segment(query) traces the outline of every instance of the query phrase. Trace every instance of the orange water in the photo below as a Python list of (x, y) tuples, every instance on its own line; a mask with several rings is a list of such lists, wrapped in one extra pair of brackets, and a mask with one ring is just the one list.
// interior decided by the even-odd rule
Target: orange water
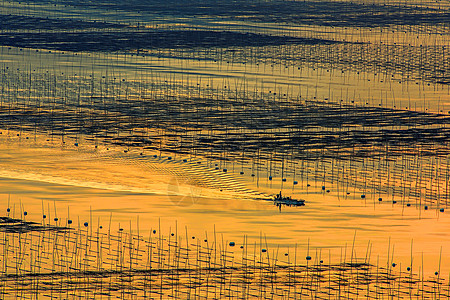
[(391, 261), (406, 267), (410, 264), (412, 250), (413, 266), (416, 270), (423, 267), (430, 275), (439, 269), (439, 257), (442, 246), (441, 272), (449, 272), (450, 236), (447, 231), (450, 225), (450, 219), (447, 212), (442, 213), (435, 209), (425, 211), (419, 207), (394, 204), (385, 197), (384, 201), (378, 203), (378, 196), (367, 193), (365, 199), (361, 199), (361, 191), (350, 189), (348, 195), (343, 196), (338, 187), (328, 184), (325, 188), (330, 192), (322, 191), (322, 183), (310, 182), (310, 187), (283, 188), (284, 193), (307, 200), (304, 207), (283, 207), (281, 211), (269, 201), (256, 200), (253, 191), (274, 194), (278, 192), (281, 180), (260, 179), (257, 187), (255, 178), (237, 173), (230, 174), (208, 167), (206, 161), (187, 157), (188, 162), (183, 162), (184, 157), (174, 157), (171, 161), (164, 157), (153, 158), (153, 153), (126, 152), (119, 148), (104, 148), (82, 143), (77, 147), (67, 141), (64, 145), (58, 140), (48, 141), (42, 136), (32, 136), (27, 140), (24, 133), (19, 137), (11, 132), (9, 138), (3, 131), (0, 152), (1, 200), (3, 212), (8, 205), (16, 218), (24, 211), (28, 211), (27, 220), (41, 221), (43, 210), (50, 220), (56, 215), (62, 220), (73, 219), (76, 226), (88, 221), (97, 226), (108, 227), (111, 217), (113, 229), (122, 228), (145, 234), (159, 226), (159, 221), (166, 234), (176, 226), (183, 229), (186, 225), (191, 235), (199, 237), (214, 231), (222, 233), (226, 241), (241, 241), (245, 234), (250, 241), (266, 243), (286, 249), (298, 245), (301, 252), (306, 253), (308, 242), (312, 249), (318, 248), (331, 253), (333, 262), (340, 262), (343, 249), (354, 247), (358, 257), (365, 257), (367, 251), (371, 251), (371, 260), (387, 263), (389, 250)]

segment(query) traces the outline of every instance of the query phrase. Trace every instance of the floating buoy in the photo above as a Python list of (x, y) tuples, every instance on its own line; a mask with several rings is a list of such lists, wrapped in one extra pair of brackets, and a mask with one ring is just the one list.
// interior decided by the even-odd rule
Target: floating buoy
[(88, 222), (85, 222), (84, 225), (86, 227), (88, 227)]
[(223, 169), (223, 172), (227, 172), (227, 169)]
[(272, 176), (269, 176), (269, 180), (272, 180)]
[(321, 265), (323, 262), (323, 260), (320, 260)]
[(444, 212), (444, 208), (442, 208), (441, 207), (440, 212)]
[(46, 215), (44, 213), (43, 218), (44, 219), (46, 219)]
[(241, 245), (240, 248), (243, 249), (245, 247)]
[(396, 263), (392, 263), (392, 267), (395, 267), (396, 265)]
[(78, 147), (78, 143), (74, 143), (74, 146)]
[(266, 249), (262, 249), (262, 253), (263, 251), (264, 253), (268, 251)]
[(410, 271), (412, 269), (409, 267), (407, 267), (407, 271)]
[(256, 174), (251, 174), (252, 177), (256, 176), (254, 175)]
[(322, 186), (322, 190), (325, 190), (325, 186)]
[(398, 202), (395, 200), (393, 200), (393, 204), (396, 204)]
[(68, 222), (68, 224), (72, 224), (72, 220), (69, 219)]
[(407, 207), (410, 207), (412, 205), (409, 203), (407, 203)]
[(56, 223), (58, 220), (58, 218), (55, 217), (54, 220)]
[(241, 170), (240, 175), (244, 175), (244, 171), (243, 173)]
[(235, 242), (231, 242), (230, 241), (229, 246), (234, 247), (235, 246)]
[(285, 182), (286, 182), (286, 178), (283, 178), (282, 181)]
[(425, 206), (424, 209), (427, 210), (428, 210), (428, 206)]
[(27, 211), (25, 211), (24, 214), (25, 217), (27, 215)]
[(381, 203), (382, 199), (381, 197), (377, 199), (379, 200), (377, 201), (380, 201)]
[(171, 233), (171, 236), (174, 236), (174, 233)]
[(7, 212), (9, 213), (10, 212), (10, 208), (7, 208)]
[(183, 162), (187, 162), (187, 159), (183, 159)]
[(173, 158), (169, 156), (167, 159), (170, 160)]
[(437, 276), (439, 274), (436, 270), (435, 275)]
[(293, 184), (296, 185), (299, 183), (296, 181), (294, 181)]
[(156, 234), (156, 230), (153, 230), (153, 234)]
[(363, 193), (361, 196), (362, 200), (363, 199), (366, 197)]
[(306, 260), (309, 260), (307, 261), (311, 260), (311, 256), (306, 256)]

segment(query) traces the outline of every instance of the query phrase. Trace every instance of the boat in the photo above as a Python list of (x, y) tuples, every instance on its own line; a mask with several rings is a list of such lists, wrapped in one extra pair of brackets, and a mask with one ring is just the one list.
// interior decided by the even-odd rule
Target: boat
[(297, 200), (298, 199), (294, 199), (289, 196), (282, 196), (281, 191), (280, 192), (280, 193), (276, 195), (272, 201), (273, 201), (275, 205), (281, 208), (281, 206), (304, 206), (305, 204), (305, 200), (301, 199)]

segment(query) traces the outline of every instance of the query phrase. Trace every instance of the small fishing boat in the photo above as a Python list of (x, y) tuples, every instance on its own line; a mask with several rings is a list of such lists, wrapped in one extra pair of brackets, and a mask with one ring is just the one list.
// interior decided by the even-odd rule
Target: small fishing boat
[(281, 208), (281, 206), (304, 206), (305, 204), (305, 200), (301, 199), (300, 200), (294, 199), (288, 196), (282, 196), (281, 191), (280, 192), (280, 193), (276, 195), (272, 201), (273, 201), (275, 205)]

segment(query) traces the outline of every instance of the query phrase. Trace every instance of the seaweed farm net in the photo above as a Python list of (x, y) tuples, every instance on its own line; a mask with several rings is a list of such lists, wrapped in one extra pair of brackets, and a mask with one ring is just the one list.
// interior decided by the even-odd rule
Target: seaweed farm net
[[(277, 241), (291, 241), (297, 232), (320, 236), (322, 249), (306, 245), (274, 246), (268, 238), (229, 240), (214, 232), (193, 236), (178, 228), (145, 228), (146, 237), (138, 230), (109, 227), (46, 216), (36, 223), (21, 212), (22, 220), (9, 215), (0, 218), (0, 299), (76, 298), (277, 299), (337, 299), (450, 298), (449, 281), (439, 268), (430, 275), (412, 256), (407, 266), (397, 263), (392, 252), (376, 254), (371, 249), (343, 248), (340, 255), (322, 246), (345, 239), (337, 236), (359, 222), (367, 236), (380, 238), (394, 231), (398, 235), (418, 237), (422, 248), (431, 240), (430, 252), (449, 237), (443, 229), (450, 195), (450, 21), (450, 1), (415, 0), (341, 0), (131, 1), (82, 1), (28, 0), (0, 2), (0, 120), (1, 182), (17, 195), (32, 190), (32, 197), (23, 196), (32, 208), (38, 200), (72, 201), (83, 219), (89, 201), (98, 207), (116, 200), (114, 209), (145, 214), (147, 224), (159, 212), (162, 218), (172, 215), (199, 223), (199, 216), (233, 224), (233, 231), (255, 233), (263, 223)], [(267, 207), (274, 191), (307, 198), (305, 207)], [(206, 201), (181, 203), (185, 196)], [(55, 191), (37, 184), (53, 182)], [(405, 208), (415, 206), (419, 219)], [(99, 192), (102, 188), (112, 193), (106, 196)], [(374, 212), (367, 209), (373, 201)]]
[(386, 194), (422, 204), (447, 205), (449, 197), (449, 116), (445, 114), (383, 107), (366, 104), (359, 105), (346, 101), (325, 101), (269, 91), (261, 92), (234, 89), (228, 86), (189, 82), (174, 78), (167, 80), (157, 76), (147, 80), (128, 80), (104, 76), (100, 78), (70, 75), (17, 71), (3, 68), (2, 101), (0, 105), (0, 120), (5, 128), (28, 137), (36, 133), (42, 133), (60, 137), (62, 143), (83, 143), (112, 145), (146, 152), (173, 155), (203, 157), (210, 160), (209, 166), (217, 170), (231, 168), (262, 179), (284, 180), (286, 188), (296, 184), (307, 185), (310, 181), (341, 184), (341, 192), (346, 193), (352, 187), (364, 193)]
[(30, 133), (45, 133), (77, 144), (81, 141), (119, 146), (175, 155), (201, 157), (216, 161), (210, 165), (215, 169), (240, 168), (240, 173), (290, 182), (283, 187), (308, 184), (310, 180), (325, 183), (340, 183), (343, 194), (356, 187), (363, 195), (369, 190), (426, 204), (446, 205), (448, 201), (449, 111), (449, 5), (444, 1), (263, 1), (211, 2), (207, 1), (147, 2), (131, 5), (121, 1), (88, 3), (48, 1), (2, 2), (1, 55), (0, 121), (2, 129)]
[(176, 228), (164, 235), (159, 228), (151, 230), (148, 237), (122, 229), (106, 229), (101, 226), (94, 228), (88, 223), (71, 226), (72, 221), (66, 220), (67, 227), (58, 226), (64, 221), (55, 219), (55, 225), (50, 225), (50, 221), (37, 224), (2, 216), (0, 227), (0, 294), (3, 299), (79, 298), (90, 299), (114, 298), (125, 299), (155, 298), (240, 299), (399, 299), (403, 298), (432, 299), (449, 297), (449, 282), (438, 273), (427, 279), (420, 271), (393, 263), (394, 257), (389, 257), (387, 263), (380, 264), (379, 259), (374, 259), (369, 246), (363, 258), (358, 257), (354, 249), (347, 248), (339, 260), (333, 258), (323, 249), (312, 249), (295, 246), (289, 249), (269, 248), (266, 242), (248, 240), (244, 235), (241, 241), (224, 241), (223, 235), (206, 232), (204, 237), (189, 236), (186, 228), (181, 234)]

